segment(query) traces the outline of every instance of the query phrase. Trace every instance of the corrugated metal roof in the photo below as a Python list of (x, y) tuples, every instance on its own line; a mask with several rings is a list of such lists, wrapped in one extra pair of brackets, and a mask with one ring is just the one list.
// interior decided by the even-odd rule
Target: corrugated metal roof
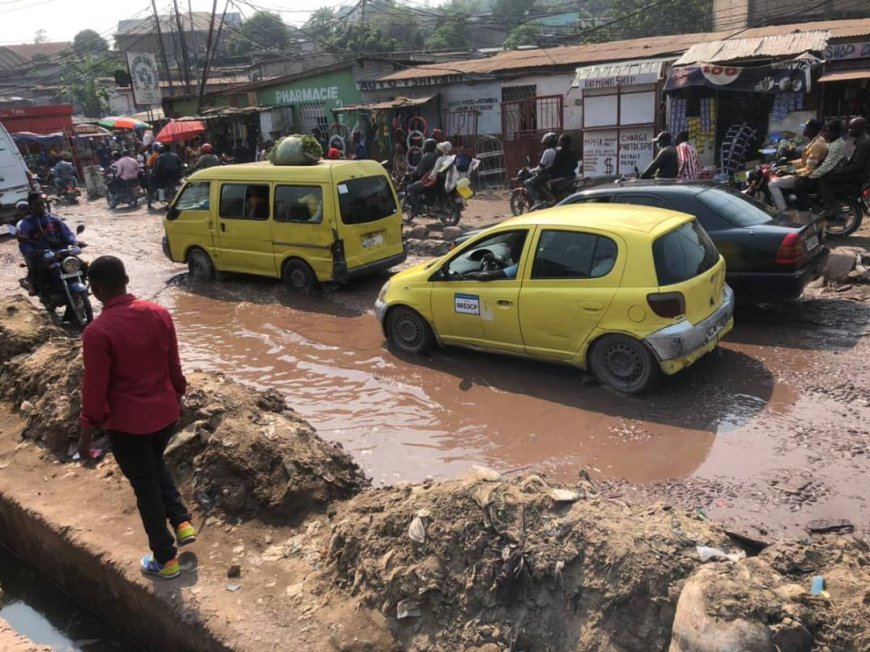
[(438, 93), (418, 98), (398, 97), (391, 100), (380, 102), (367, 104), (347, 105), (333, 110), (334, 113), (385, 110), (408, 107), (420, 106), (427, 103), (436, 97)]
[(819, 83), (826, 83), (844, 81), (867, 79), (870, 78), (870, 68), (865, 69), (841, 70), (828, 72), (821, 76), (818, 80)]
[(785, 25), (695, 34), (660, 36), (595, 44), (505, 52), (487, 59), (466, 60), (419, 66), (399, 71), (381, 78), (385, 82), (427, 78), (449, 77), (457, 75), (476, 76), (544, 68), (569, 67), (614, 61), (659, 57), (671, 54), (680, 55), (696, 44), (735, 39), (757, 39), (762, 37), (794, 35), (805, 32), (829, 32), (830, 39), (835, 40), (870, 36), (870, 18), (834, 21), (817, 21)]
[(30, 63), (29, 61), (12, 51), (6, 47), (0, 47), (0, 70), (16, 70)]
[(795, 56), (808, 52), (823, 52), (831, 34), (827, 31), (808, 31), (784, 35), (775, 35), (750, 38), (737, 38), (699, 43), (689, 48), (673, 65), (677, 66), (705, 62), (709, 63), (789, 56)]
[(14, 45), (8, 45), (4, 47), (11, 51), (29, 61), (35, 54), (43, 54), (47, 56), (53, 56), (72, 49), (72, 42), (45, 42), (43, 43), (29, 43)]

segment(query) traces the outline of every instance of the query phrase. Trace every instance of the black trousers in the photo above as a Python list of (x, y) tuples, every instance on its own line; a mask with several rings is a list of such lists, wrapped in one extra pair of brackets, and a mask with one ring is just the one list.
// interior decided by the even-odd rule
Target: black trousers
[(856, 194), (861, 188), (862, 183), (866, 180), (866, 175), (862, 174), (840, 174), (832, 173), (819, 179), (818, 187), (826, 208), (830, 209), (833, 208), (838, 195), (848, 193), (852, 193)]
[(108, 431), (114, 455), (119, 467), (132, 486), (137, 500), (137, 505), (148, 539), (150, 548), (156, 560), (163, 564), (175, 558), (177, 552), (174, 537), (167, 527), (167, 520), (174, 528), (192, 518), (185, 505), (164, 460), (164, 451), (175, 429), (175, 423), (155, 433), (144, 435), (129, 434), (116, 431)]

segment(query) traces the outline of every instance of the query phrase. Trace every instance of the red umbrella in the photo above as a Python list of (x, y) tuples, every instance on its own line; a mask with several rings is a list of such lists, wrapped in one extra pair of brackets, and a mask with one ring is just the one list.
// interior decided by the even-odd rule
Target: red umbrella
[(173, 120), (163, 127), (157, 135), (155, 139), (160, 142), (165, 143), (183, 141), (205, 133), (207, 129), (203, 121), (195, 120)]

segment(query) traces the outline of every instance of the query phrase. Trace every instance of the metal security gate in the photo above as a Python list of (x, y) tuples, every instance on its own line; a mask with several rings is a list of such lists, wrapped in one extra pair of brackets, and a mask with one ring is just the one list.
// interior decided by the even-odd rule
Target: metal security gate
[(478, 134), (478, 121), (480, 113), (476, 110), (454, 110), (443, 112), (443, 132), (445, 137), (454, 147), (466, 153), (474, 154), (473, 150)]
[(561, 133), (564, 119), (564, 99), (562, 95), (550, 95), (533, 97), (502, 103), (502, 131), (504, 142), (504, 157), (509, 177), (514, 175), (518, 169), (525, 165), (525, 158), (528, 156), (533, 166), (537, 165), (541, 155), (540, 142), (542, 135), (549, 131)]

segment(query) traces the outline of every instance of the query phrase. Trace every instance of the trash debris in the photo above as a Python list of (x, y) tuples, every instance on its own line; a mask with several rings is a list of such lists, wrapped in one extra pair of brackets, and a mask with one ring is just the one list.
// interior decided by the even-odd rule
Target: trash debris
[(820, 519), (807, 522), (806, 529), (810, 534), (825, 534), (829, 533), (846, 534), (853, 533), (855, 529), (854, 524), (845, 519), (836, 519), (834, 520)]
[(502, 480), (502, 475), (498, 472), (490, 468), (477, 465), (471, 465), (468, 475), (470, 479), (493, 482)]
[(231, 592), (235, 592), (239, 590), (240, 590), (241, 586), (238, 584), (233, 584), (231, 583), (226, 585), (226, 589)]
[(734, 553), (726, 553), (720, 549), (706, 546), (697, 545), (696, 550), (702, 563), (712, 560), (727, 560), (735, 562), (746, 557), (746, 553), (744, 551), (740, 550)]
[(811, 588), (810, 590), (812, 595), (820, 595), (824, 592), (826, 584), (824, 577), (820, 575), (812, 576), (811, 583)]
[(412, 520), (408, 530), (409, 537), (414, 541), (418, 543), (425, 543), (426, 538), (425, 527), (423, 520), (418, 514)]
[(229, 567), (227, 571), (227, 577), (231, 579), (235, 578), (239, 578), (241, 575), (241, 568), (239, 564), (234, 564)]
[(397, 603), (397, 618), (400, 619), (421, 617), (422, 613), (420, 606), (417, 602), (411, 599), (403, 599)]
[(566, 489), (560, 489), (552, 489), (549, 493), (550, 498), (555, 502), (559, 503), (564, 502), (576, 502), (582, 498), (581, 494), (575, 491)]
[(24, 400), (20, 406), (20, 412), (28, 416), (33, 412), (35, 408), (33, 404), (29, 400)]

